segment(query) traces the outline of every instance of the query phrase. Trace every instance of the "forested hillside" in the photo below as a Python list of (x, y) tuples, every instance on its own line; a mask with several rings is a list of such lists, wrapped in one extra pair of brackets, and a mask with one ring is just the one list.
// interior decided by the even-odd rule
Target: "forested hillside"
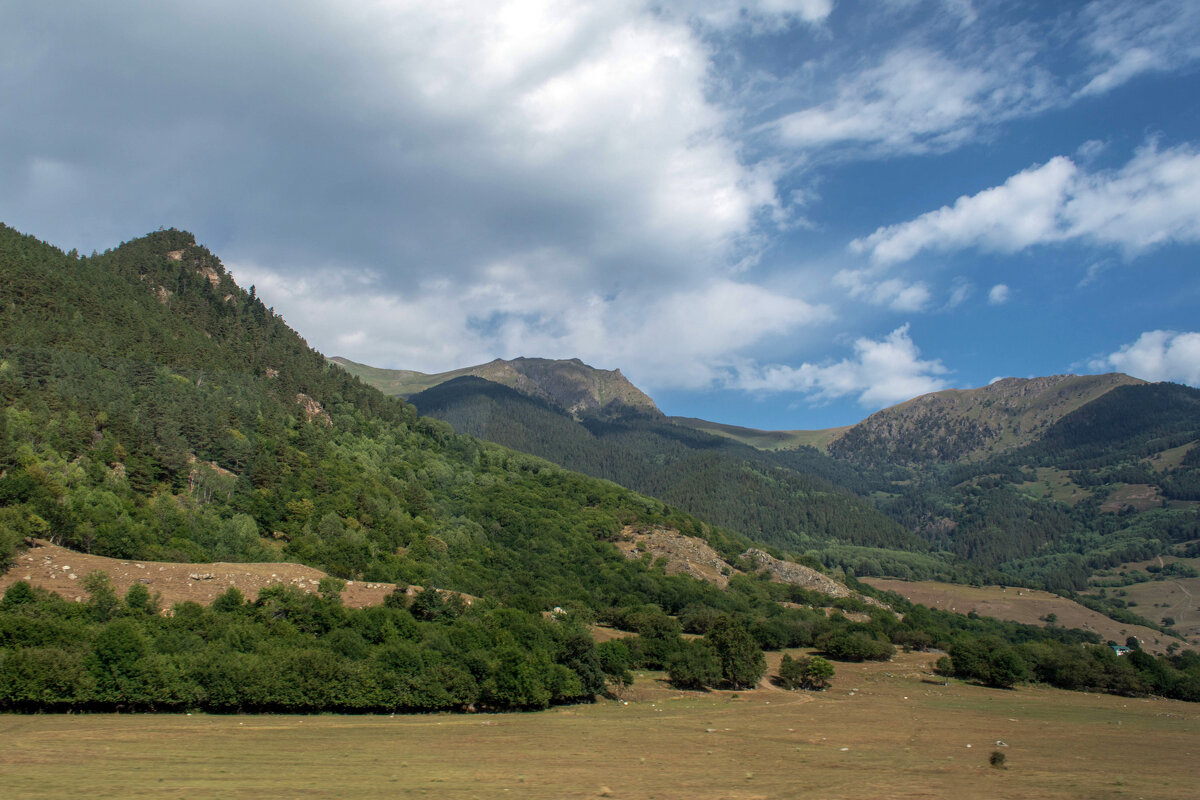
[(476, 378), (456, 378), (412, 397), (420, 412), (448, 421), (456, 428), (634, 488), (761, 541), (800, 552), (860, 574), (1018, 583), (1061, 591), (1081, 590), (1092, 573), (1126, 561), (1153, 557), (1199, 536), (1200, 473), (1195, 468), (1200, 437), (1200, 393), (1186, 387), (1138, 382), (1120, 375), (1001, 381), (983, 389), (929, 395), (881, 412), (833, 441), (830, 457), (808, 446), (762, 451), (666, 419), (636, 415), (608, 420), (577, 420), (541, 400)]
[[(578, 420), (545, 401), (476, 377), (460, 377), (410, 397), (420, 413), (448, 421), (456, 430), (543, 457), (568, 468), (613, 481), (676, 506), (757, 541), (797, 552), (819, 552), (835, 544), (925, 553), (926, 545), (852, 492), (864, 492), (887, 486), (884, 472), (857, 469), (833, 460), (810, 447), (767, 453), (651, 415), (635, 414), (606, 419), (586, 418)], [(933, 556), (923, 559), (947, 574), (955, 568)]]
[[(583, 592), (617, 591), (639, 571), (599, 544), (629, 522), (664, 522), (723, 541), (720, 534), (658, 502), (467, 437), (360, 383), (313, 351), (254, 295), (235, 286), (214, 256), (180, 231), (161, 231), (92, 258), (78, 258), (5, 228), (0, 230), (0, 257), (3, 261), (0, 386), (5, 412), (0, 419), (0, 511), (8, 535), (36, 535), (98, 554), (161, 559), (266, 559), (284, 557), (312, 564), (344, 577), (428, 583), (505, 596), (533, 590), (565, 601)], [(572, 573), (597, 558), (590, 579)], [(610, 583), (610, 569), (627, 576)]]
[[(1196, 698), (1200, 663), (1188, 656), (1118, 664), (1086, 633), (997, 623), (902, 605), (906, 615), (774, 581), (740, 557), (749, 541), (644, 495), (466, 436), (363, 384), (316, 353), (255, 295), (236, 286), (213, 255), (182, 231), (163, 230), (83, 259), (0, 225), (0, 559), (8, 559), (25, 537), (39, 537), (80, 550), (125, 558), (176, 560), (295, 560), (346, 578), (425, 586), (413, 602), (398, 592), (384, 608), (344, 609), (336, 579), (323, 583), (318, 596), (290, 586), (263, 589), (252, 604), (230, 592), (208, 608), (180, 602), (165, 617), (144, 585), (135, 583), (121, 599), (99, 572), (83, 579), (87, 602), (70, 602), (16, 580), (0, 602), (0, 708), (18, 710), (90, 709), (341, 710), (523, 709), (588, 699), (627, 678), (630, 666), (664, 669), (679, 686), (750, 686), (762, 676), (761, 648), (812, 646), (837, 659), (887, 658), (895, 645), (951, 648), (955, 673), (1000, 685), (1030, 677), (1065, 685)], [(686, 467), (684, 487), (734, 503), (740, 489), (764, 484), (808, 498), (796, 526), (845, 530), (849, 557), (885, 559), (888, 552), (862, 545), (914, 541), (896, 525), (872, 533), (872, 509), (818, 479), (785, 478), (761, 461), (723, 462), (722, 448), (678, 437), (680, 451), (665, 447), (672, 436), (656, 429), (654, 445)], [(649, 554), (628, 558), (612, 543), (626, 531), (656, 526), (703, 538), (724, 558), (751, 574), (733, 574), (725, 589), (685, 575), (672, 575)], [(647, 441), (645, 430), (608, 421), (589, 434), (600, 440)], [(583, 625), (595, 619), (636, 635), (597, 647)], [(436, 587), (481, 598), (469, 606)], [(856, 621), (822, 606), (858, 611)], [(1073, 663), (1069, 681), (1052, 670)], [(822, 464), (813, 451), (792, 456)]]

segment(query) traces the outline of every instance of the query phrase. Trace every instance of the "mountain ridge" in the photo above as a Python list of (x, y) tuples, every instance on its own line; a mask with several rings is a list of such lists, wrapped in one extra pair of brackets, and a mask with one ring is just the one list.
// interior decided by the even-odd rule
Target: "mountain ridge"
[(389, 395), (408, 397), (459, 377), (474, 376), (515, 389), (526, 395), (546, 401), (577, 418), (584, 416), (612, 417), (633, 414), (663, 416), (650, 397), (635, 386), (618, 370), (603, 370), (586, 364), (579, 359), (550, 359), (521, 357), (507, 360), (498, 358), (483, 364), (432, 374), (409, 370), (390, 370), (357, 363), (337, 355), (330, 360)]

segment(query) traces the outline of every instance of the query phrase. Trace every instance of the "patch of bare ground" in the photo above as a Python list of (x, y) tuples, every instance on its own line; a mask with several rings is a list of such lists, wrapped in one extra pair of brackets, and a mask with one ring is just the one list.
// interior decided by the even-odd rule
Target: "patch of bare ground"
[(739, 572), (722, 558), (717, 552), (701, 539), (684, 535), (672, 529), (626, 526), (616, 546), (630, 559), (639, 559), (643, 553), (649, 553), (654, 560), (662, 558), (666, 560), (665, 568), (668, 574), (685, 574), (723, 588), (727, 587), (730, 576)]
[[(745, 573), (721, 557), (714, 549), (701, 539), (684, 535), (672, 529), (657, 527), (626, 526), (616, 546), (630, 559), (640, 558), (644, 554), (648, 554), (655, 560), (664, 559), (667, 574), (685, 574), (724, 589), (732, 575)], [(887, 607), (873, 598), (863, 597), (829, 576), (804, 565), (778, 559), (759, 549), (752, 548), (740, 555), (743, 561), (752, 564), (756, 572), (766, 572), (772, 581), (796, 586), (836, 597), (857, 597), (867, 603), (881, 607)]]
[(1147, 484), (1122, 484), (1113, 490), (1112, 494), (1100, 505), (1101, 512), (1118, 513), (1124, 510), (1129, 509), (1140, 512), (1161, 506), (1162, 500), (1158, 487)]
[(984, 616), (1034, 625), (1047, 625), (1046, 618), (1053, 613), (1056, 625), (1096, 632), (1105, 641), (1112, 640), (1123, 644), (1128, 636), (1136, 636), (1145, 650), (1157, 654), (1165, 653), (1167, 645), (1180, 641), (1148, 627), (1123, 623), (1092, 610), (1076, 602), (1048, 592), (1023, 588), (988, 585), (980, 587), (931, 581), (914, 582), (892, 579), (869, 577), (860, 580), (878, 589), (895, 592), (914, 602), (934, 608), (967, 614), (973, 611)]
[[(17, 581), (26, 581), (32, 585), (52, 591), (69, 600), (84, 601), (88, 598), (82, 580), (94, 571), (106, 572), (118, 594), (123, 596), (134, 583), (144, 584), (152, 596), (159, 593), (164, 610), (179, 602), (192, 601), (206, 605), (229, 588), (237, 587), (249, 601), (255, 599), (262, 588), (286, 583), (309, 593), (317, 591), (319, 581), (328, 574), (314, 568), (287, 562), (259, 563), (181, 563), (114, 559), (76, 552), (41, 540), (35, 540), (36, 546), (18, 554), (12, 567), (0, 577), (0, 594)], [(392, 583), (348, 581), (342, 593), (343, 603), (350, 608), (381, 604), (397, 587)], [(415, 593), (420, 587), (408, 587), (408, 593)]]

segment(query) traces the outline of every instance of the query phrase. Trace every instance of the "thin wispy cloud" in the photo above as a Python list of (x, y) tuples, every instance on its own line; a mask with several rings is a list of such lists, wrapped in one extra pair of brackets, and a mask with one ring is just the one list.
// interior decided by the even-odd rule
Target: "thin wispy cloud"
[(1080, 96), (1097, 95), (1111, 90), (1147, 73), (1164, 72), (1187, 68), (1200, 61), (1200, 6), (1189, 0), (1162, 0), (1132, 3), (1119, 0), (1107, 0), (1088, 6), (1082, 14), (1090, 28), (1083, 41), (1092, 58), (1091, 78), (1079, 91)]

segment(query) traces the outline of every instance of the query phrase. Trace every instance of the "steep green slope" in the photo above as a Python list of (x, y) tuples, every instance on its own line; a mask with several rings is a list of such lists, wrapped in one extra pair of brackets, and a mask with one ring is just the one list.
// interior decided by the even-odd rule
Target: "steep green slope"
[(477, 594), (536, 596), (538, 605), (580, 602), (598, 608), (629, 589), (646, 569), (623, 558), (608, 543), (628, 522), (663, 523), (711, 536), (724, 550), (741, 552), (718, 533), (660, 503), (522, 455), (456, 435), (444, 423), (417, 417), (412, 407), (364, 385), (314, 352), (254, 295), (235, 286), (214, 256), (181, 231), (160, 231), (95, 257), (80, 260), (5, 227), (1, 231), (0, 401), (0, 526), (9, 538), (35, 535), (99, 554), (156, 559), (268, 559), (281, 556), (318, 566), (344, 577), (435, 584)]
[(1143, 559), (1166, 553), (1200, 535), (1200, 405), (1200, 391), (1172, 384), (1134, 384), (1118, 386), (1054, 421), (1026, 446), (985, 460), (926, 466), (914, 472), (916, 480), (896, 489), (895, 496), (884, 501), (884, 510), (934, 544), (986, 567), (999, 569), (1014, 580), (1060, 589), (1083, 589), (1090, 574), (1126, 561)]

